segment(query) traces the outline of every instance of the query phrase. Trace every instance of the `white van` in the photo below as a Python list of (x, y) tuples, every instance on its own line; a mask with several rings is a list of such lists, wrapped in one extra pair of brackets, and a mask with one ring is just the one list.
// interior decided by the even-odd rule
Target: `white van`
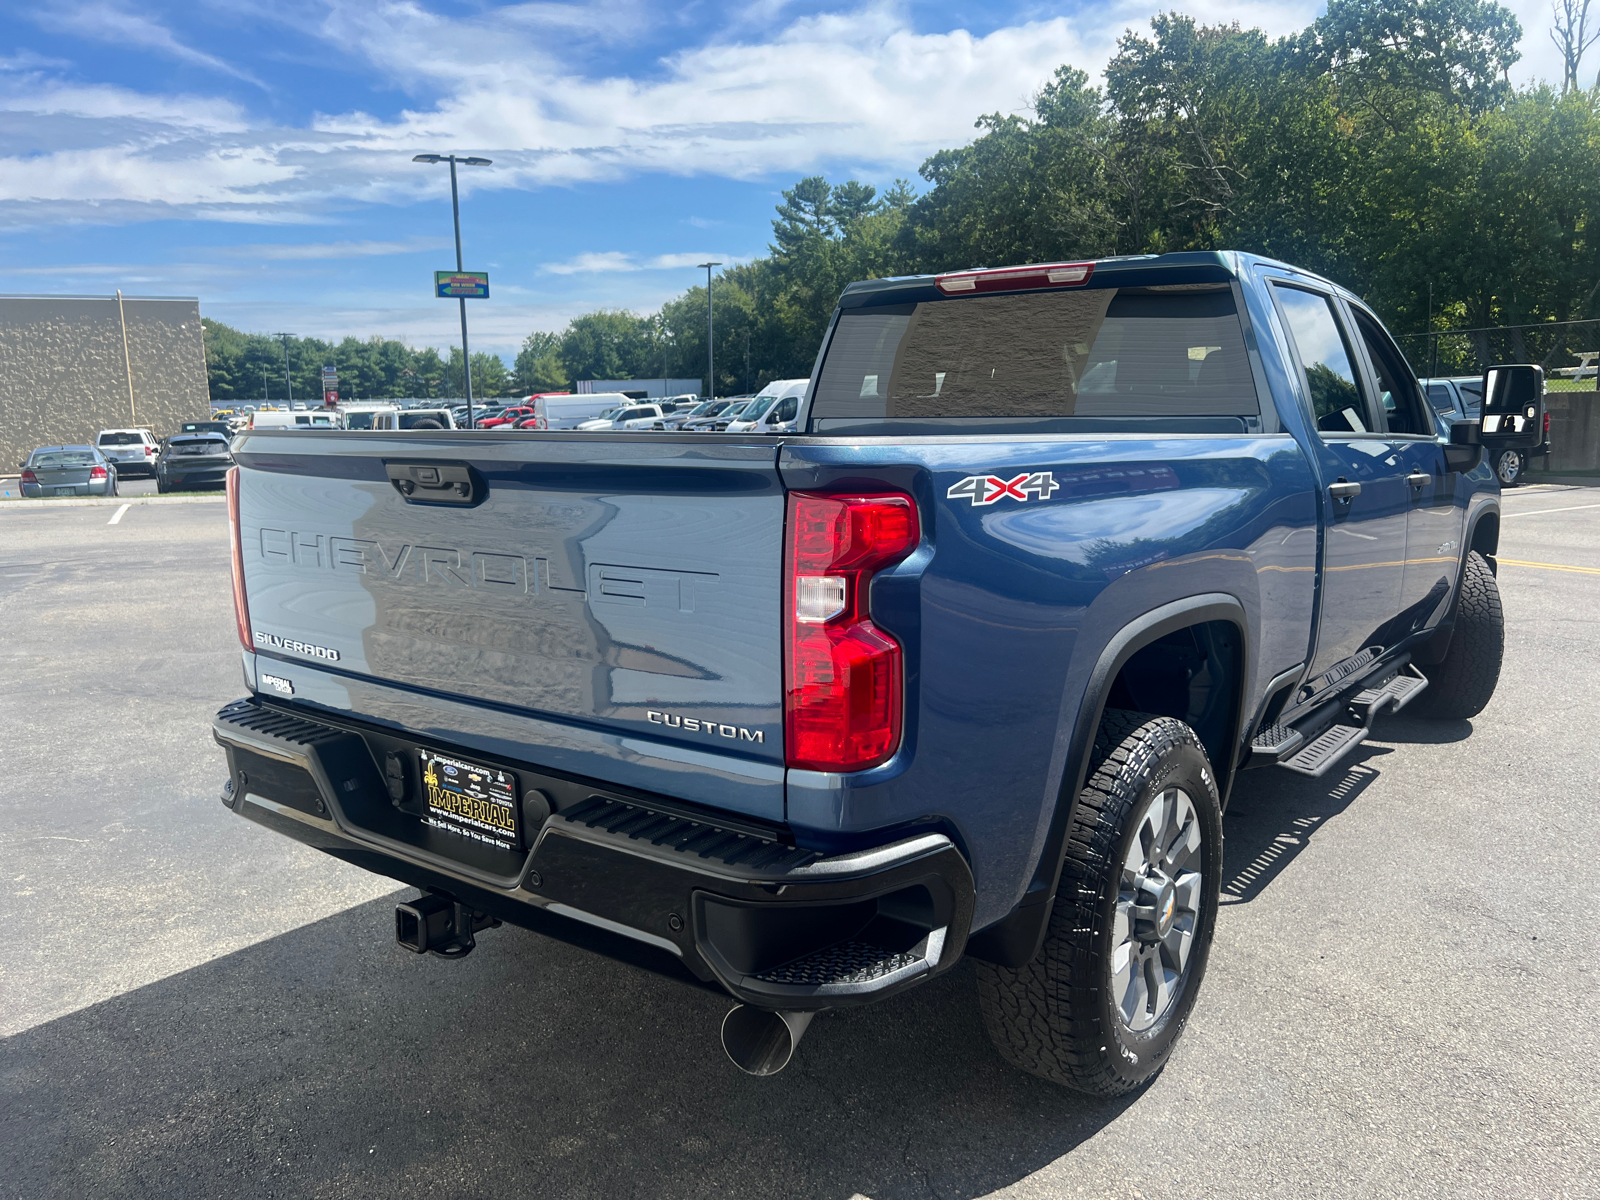
[(274, 429), (344, 428), (343, 419), (338, 412), (330, 410), (308, 410), (304, 411), (258, 411), (251, 416), (248, 428), (253, 430)]
[(793, 431), (799, 405), (809, 385), (809, 378), (774, 381), (763, 388), (740, 414), (739, 418), (728, 425), (725, 433), (784, 433)]
[(536, 428), (544, 430), (575, 430), (585, 422), (599, 419), (606, 410), (624, 407), (631, 403), (628, 397), (618, 392), (564, 395), (538, 395), (528, 398), (524, 403), (535, 409)]

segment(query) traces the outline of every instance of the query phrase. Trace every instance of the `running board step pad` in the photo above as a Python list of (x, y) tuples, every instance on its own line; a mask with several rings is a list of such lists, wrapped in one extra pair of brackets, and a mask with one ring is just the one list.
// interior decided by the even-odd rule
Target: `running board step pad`
[(1420, 675), (1400, 673), (1379, 688), (1367, 689), (1357, 694), (1350, 703), (1358, 713), (1370, 713), (1375, 715), (1385, 712), (1397, 712), (1408, 704), (1428, 686), (1428, 681)]
[(1351, 750), (1366, 739), (1370, 731), (1368, 727), (1349, 725), (1334, 725), (1309, 743), (1291, 757), (1278, 764), (1291, 771), (1311, 777), (1319, 777), (1325, 773)]

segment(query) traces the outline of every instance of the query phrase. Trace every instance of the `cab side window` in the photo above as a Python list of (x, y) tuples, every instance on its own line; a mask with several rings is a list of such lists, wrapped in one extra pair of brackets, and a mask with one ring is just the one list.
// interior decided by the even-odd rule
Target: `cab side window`
[(1434, 433), (1433, 423), (1420, 394), (1420, 390), (1410, 369), (1397, 347), (1371, 317), (1358, 309), (1353, 309), (1356, 325), (1377, 376), (1379, 394), (1390, 433), (1431, 437)]
[(1306, 377), (1317, 429), (1326, 435), (1374, 432), (1357, 380), (1351, 352), (1329, 297), (1290, 286), (1274, 288)]

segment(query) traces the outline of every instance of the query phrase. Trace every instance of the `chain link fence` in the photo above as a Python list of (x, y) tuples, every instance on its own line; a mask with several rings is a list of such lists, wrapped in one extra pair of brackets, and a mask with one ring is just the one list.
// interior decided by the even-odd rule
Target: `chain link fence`
[(1400, 336), (1399, 340), (1418, 374), (1431, 377), (1479, 375), (1490, 364), (1506, 362), (1539, 364), (1544, 368), (1549, 392), (1597, 390), (1597, 369), (1600, 365), (1600, 319), (1452, 330)]

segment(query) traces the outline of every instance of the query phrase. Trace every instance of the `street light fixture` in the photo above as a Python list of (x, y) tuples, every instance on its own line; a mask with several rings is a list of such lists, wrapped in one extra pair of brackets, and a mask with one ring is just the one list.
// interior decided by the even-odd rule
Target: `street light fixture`
[[(413, 156), (413, 162), (433, 164), (449, 162), (450, 172), (457, 267), (458, 272), (464, 271), (459, 214), (459, 205), (456, 168), (458, 163), (465, 166), (486, 166), (492, 164), (492, 160), (481, 157), (459, 157), (455, 155), (421, 154)], [(464, 379), (467, 405), (467, 428), (475, 428), (475, 420), (471, 380), (465, 297), (459, 297), (463, 356)]]
[(714, 317), (712, 303), (712, 268), (723, 264), (719, 262), (706, 262), (696, 266), (707, 270), (708, 314), (708, 373), (707, 377), (708, 389), (707, 401), (715, 401), (714, 358)]

